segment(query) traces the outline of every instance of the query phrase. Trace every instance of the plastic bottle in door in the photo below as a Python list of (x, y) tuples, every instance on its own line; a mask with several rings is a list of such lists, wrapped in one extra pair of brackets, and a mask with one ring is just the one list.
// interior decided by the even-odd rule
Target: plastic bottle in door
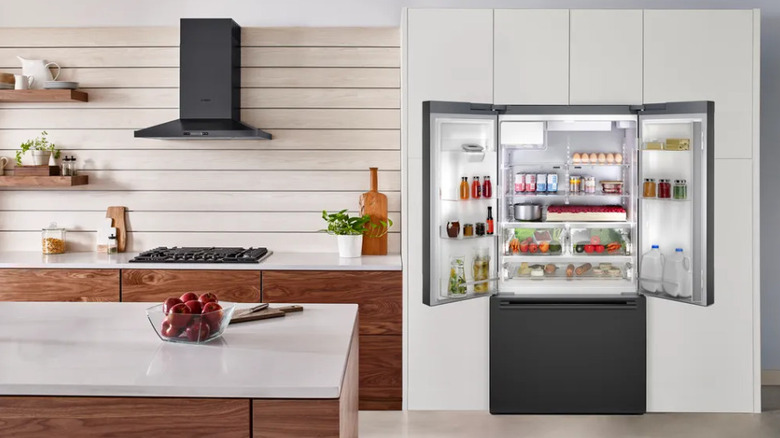
[(641, 263), (640, 280), (640, 284), (642, 289), (648, 292), (663, 292), (664, 290), (662, 282), (663, 276), (664, 257), (661, 253), (658, 245), (652, 245), (651, 250), (643, 255)]
[(687, 298), (691, 296), (690, 279), (690, 262), (689, 258), (685, 256), (682, 248), (676, 248), (675, 253), (666, 259), (663, 272), (664, 288), (665, 292), (671, 296), (678, 297)]

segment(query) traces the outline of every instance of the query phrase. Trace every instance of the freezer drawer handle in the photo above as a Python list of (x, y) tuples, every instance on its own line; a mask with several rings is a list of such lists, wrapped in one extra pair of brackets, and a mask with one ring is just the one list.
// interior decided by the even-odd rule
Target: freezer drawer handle
[(597, 303), (590, 304), (584, 303), (558, 303), (554, 304), (550, 303), (516, 303), (508, 301), (503, 301), (498, 304), (501, 309), (514, 310), (624, 310), (637, 309), (636, 302)]

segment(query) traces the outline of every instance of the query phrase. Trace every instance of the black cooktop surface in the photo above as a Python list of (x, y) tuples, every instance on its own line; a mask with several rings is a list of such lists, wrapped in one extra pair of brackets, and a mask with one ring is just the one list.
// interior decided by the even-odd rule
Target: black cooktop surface
[(137, 263), (257, 263), (268, 254), (267, 248), (249, 248), (249, 249), (233, 247), (159, 247), (154, 249), (142, 252), (130, 261)]

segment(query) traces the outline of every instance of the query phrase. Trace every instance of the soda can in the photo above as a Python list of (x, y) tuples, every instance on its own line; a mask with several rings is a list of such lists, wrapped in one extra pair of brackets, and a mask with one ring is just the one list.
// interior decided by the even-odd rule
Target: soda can
[(543, 174), (537, 174), (536, 179), (536, 191), (539, 192), (546, 192), (547, 190), (547, 174), (541, 173)]
[(514, 183), (514, 190), (516, 193), (520, 193), (525, 191), (525, 186), (526, 184), (525, 179), (525, 175), (521, 173), (517, 173), (515, 174)]
[(555, 173), (551, 173), (547, 175), (547, 191), (550, 192), (557, 192), (558, 190), (558, 175)]
[(528, 192), (535, 192), (536, 190), (536, 175), (534, 174), (525, 174), (525, 191)]

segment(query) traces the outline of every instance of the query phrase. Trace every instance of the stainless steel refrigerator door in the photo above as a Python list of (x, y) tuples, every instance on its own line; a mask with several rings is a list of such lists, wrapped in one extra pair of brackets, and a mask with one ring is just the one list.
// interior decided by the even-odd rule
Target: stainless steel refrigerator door
[[(708, 307), (714, 303), (713, 261), (714, 203), (714, 103), (710, 101), (646, 104), (639, 112), (639, 243), (639, 292), (645, 295)], [(655, 192), (644, 193), (645, 182), (655, 185)]]
[[(498, 255), (497, 234), (478, 235), (482, 225), (486, 227), (488, 206), (496, 218), (497, 168), (497, 116), (491, 105), (465, 103), (428, 101), (423, 103), (423, 221), (423, 303), (432, 306), (490, 296), (496, 292)], [(485, 176), (489, 176), (493, 185), (491, 197), (472, 197), (473, 178), (479, 176), (481, 187)], [(460, 185), (462, 177), (467, 177), (468, 199), (460, 199)]]

